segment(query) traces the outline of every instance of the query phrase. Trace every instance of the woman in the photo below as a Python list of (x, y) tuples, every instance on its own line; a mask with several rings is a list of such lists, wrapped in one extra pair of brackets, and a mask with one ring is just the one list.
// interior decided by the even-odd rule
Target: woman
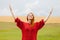
[(32, 12), (30, 12), (27, 16), (27, 23), (23, 22), (18, 18), (15, 18), (14, 13), (13, 15), (13, 11), (11, 5), (9, 7), (13, 17), (15, 21), (17, 26), (21, 29), (22, 35), (22, 40), (37, 40), (37, 34), (38, 30), (42, 28), (45, 24), (48, 19), (52, 13), (53, 9), (51, 10), (49, 16), (45, 19), (41, 19), (41, 21), (34, 23), (34, 16)]

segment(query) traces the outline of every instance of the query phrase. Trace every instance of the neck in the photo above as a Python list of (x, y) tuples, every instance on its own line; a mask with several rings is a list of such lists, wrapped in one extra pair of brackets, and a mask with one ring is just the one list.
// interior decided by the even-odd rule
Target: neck
[(28, 22), (32, 28), (32, 26), (35, 24), (31, 21), (33, 20), (28, 20)]
[(28, 20), (28, 23), (31, 24), (31, 20)]

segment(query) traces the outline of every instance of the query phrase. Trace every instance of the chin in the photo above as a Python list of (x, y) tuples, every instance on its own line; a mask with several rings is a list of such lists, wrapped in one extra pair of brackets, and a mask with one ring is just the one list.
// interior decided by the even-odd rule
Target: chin
[(30, 18), (28, 19), (32, 19), (34, 18)]
[(29, 19), (32, 20), (32, 18)]

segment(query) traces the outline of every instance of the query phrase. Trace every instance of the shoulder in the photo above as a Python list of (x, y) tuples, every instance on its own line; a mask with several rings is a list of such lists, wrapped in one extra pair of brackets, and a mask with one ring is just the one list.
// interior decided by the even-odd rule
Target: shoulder
[(38, 22), (45, 23), (44, 19), (42, 19)]
[(33, 23), (36, 25), (37, 25), (40, 23), (38, 22)]
[(17, 17), (15, 20), (15, 22), (19, 23), (23, 23), (25, 22), (21, 20)]
[(35, 24), (45, 23), (44, 20), (45, 19), (41, 19), (39, 22), (35, 22)]

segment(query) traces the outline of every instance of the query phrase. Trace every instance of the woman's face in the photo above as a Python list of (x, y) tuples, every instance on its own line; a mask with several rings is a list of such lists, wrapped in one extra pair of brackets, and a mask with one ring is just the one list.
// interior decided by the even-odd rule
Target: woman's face
[(27, 16), (28, 20), (32, 20), (34, 17), (33, 13), (31, 11)]

